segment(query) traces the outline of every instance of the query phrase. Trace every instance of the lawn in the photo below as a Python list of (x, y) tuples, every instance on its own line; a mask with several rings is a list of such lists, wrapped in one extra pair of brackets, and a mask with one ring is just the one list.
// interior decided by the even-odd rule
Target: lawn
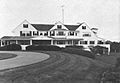
[(9, 53), (0, 53), (0, 60), (2, 60), (12, 58), (16, 57), (17, 55)]
[(45, 53), (50, 55), (51, 57), (48, 59), (39, 63), (37, 63), (21, 67), (9, 69), (4, 71), (0, 71), (0, 83), (99, 83), (100, 75), (104, 70), (110, 66), (111, 65), (105, 64), (107, 63), (102, 62), (99, 60), (94, 60), (86, 57), (80, 56), (73, 54), (66, 53), (58, 51), (42, 51), (42, 53)]
[(110, 65), (115, 65), (116, 64), (116, 60), (119, 56), (120, 58), (120, 53), (110, 53), (110, 55), (108, 55), (96, 56), (96, 59), (104, 62), (105, 63), (112, 64)]

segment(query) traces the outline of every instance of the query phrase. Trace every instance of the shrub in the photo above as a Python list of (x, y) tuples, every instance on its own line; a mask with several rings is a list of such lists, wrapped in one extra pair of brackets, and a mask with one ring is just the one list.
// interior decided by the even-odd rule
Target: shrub
[(95, 59), (93, 58), (95, 58), (94, 54), (88, 51), (83, 50), (75, 48), (66, 48), (61, 50), (64, 52), (71, 53), (71, 54), (75, 54), (87, 57)]
[(21, 46), (17, 44), (12, 44), (8, 45), (5, 46), (1, 47), (0, 46), (0, 50), (5, 51), (14, 51), (21, 50)]
[(27, 50), (36, 50), (49, 51), (57, 51), (61, 50), (61, 48), (57, 46), (47, 45), (29, 45), (31, 46), (27, 46), (26, 49)]
[(120, 57), (118, 58), (117, 58), (115, 66), (118, 67), (120, 67)]
[(108, 48), (101, 46), (94, 46), (96, 47), (91, 47), (90, 50), (95, 54), (99, 53), (100, 54), (107, 54), (108, 52)]
[(81, 50), (85, 48), (82, 46), (66, 46), (66, 48), (74, 48), (81, 49)]

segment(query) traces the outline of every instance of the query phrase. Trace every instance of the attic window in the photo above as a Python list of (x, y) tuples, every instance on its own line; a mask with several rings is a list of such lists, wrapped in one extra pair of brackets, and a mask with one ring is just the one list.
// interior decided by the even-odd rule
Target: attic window
[(60, 29), (62, 28), (62, 25), (57, 25), (57, 28)]
[(28, 24), (23, 24), (23, 28), (28, 28)]
[(86, 29), (86, 26), (82, 26), (82, 29)]

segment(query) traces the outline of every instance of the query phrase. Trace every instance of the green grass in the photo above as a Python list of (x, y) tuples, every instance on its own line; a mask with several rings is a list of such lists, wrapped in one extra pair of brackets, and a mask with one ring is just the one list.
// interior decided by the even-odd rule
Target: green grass
[(12, 58), (16, 57), (17, 55), (9, 53), (0, 53), (0, 60), (2, 60)]

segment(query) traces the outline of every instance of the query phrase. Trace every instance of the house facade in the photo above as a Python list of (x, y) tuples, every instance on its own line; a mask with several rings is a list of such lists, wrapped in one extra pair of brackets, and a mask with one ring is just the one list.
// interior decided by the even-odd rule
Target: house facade
[(77, 24), (78, 25), (67, 25), (60, 22), (56, 22), (55, 24), (32, 24), (30, 23), (26, 20), (25, 20), (12, 31), (14, 35), (15, 36), (5, 36), (1, 38), (1, 46), (3, 46), (11, 44), (17, 44), (21, 45), (24, 50), (26, 46), (31, 45), (53, 45), (61, 47), (65, 47), (70, 45), (85, 46), (83, 47), (94, 46), (98, 46), (96, 45), (107, 47), (109, 51), (110, 47), (110, 45), (109, 44), (105, 44), (105, 40), (97, 36), (97, 35), (94, 28), (91, 29), (85, 22)]

